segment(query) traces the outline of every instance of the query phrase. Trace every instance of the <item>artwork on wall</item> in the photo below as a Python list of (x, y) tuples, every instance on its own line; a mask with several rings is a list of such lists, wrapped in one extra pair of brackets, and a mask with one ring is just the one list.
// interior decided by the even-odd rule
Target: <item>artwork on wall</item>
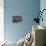
[(42, 22), (44, 21), (43, 16), (44, 11), (46, 11), (46, 9), (42, 9), (44, 10), (38, 12), (37, 16), (35, 17), (33, 21), (36, 21), (36, 23), (40, 23), (40, 19)]
[(12, 16), (12, 20), (14, 24), (15, 23), (22, 22), (22, 16)]

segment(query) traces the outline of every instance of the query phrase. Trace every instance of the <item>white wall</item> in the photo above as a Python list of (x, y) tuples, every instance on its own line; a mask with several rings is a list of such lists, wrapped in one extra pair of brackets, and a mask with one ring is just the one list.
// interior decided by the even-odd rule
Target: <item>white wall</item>
[(4, 0), (0, 0), (0, 40), (1, 42), (4, 41)]

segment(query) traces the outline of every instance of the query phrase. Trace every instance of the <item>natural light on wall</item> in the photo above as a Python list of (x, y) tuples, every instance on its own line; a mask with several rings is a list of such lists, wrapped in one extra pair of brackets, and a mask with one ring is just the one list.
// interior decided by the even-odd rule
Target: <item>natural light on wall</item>
[(4, 0), (0, 0), (0, 42), (3, 42), (4, 40)]

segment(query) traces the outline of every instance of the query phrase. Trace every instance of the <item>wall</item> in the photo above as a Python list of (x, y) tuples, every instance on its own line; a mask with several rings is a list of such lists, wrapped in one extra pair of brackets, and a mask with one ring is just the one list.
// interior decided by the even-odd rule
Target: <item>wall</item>
[(4, 0), (0, 0), (0, 42), (4, 41)]
[[(40, 3), (40, 7), (41, 11), (44, 9), (46, 9), (46, 4), (46, 0), (41, 0)], [(46, 10), (43, 12), (42, 18), (43, 16), (43, 23), (41, 20), (40, 25), (46, 26), (46, 19), (45, 21), (46, 17)]]
[[(4, 30), (5, 34), (5, 40), (10, 41), (17, 41), (21, 38), (25, 36), (30, 30), (31, 32), (32, 24), (32, 19), (33, 21), (34, 17), (36, 17), (36, 16), (35, 12), (39, 11), (40, 7), (40, 0), (5, 0), (4, 3), (5, 1), (4, 14), (4, 22), (5, 32)], [(17, 24), (12, 22), (12, 16), (18, 16), (16, 15), (21, 16), (23, 16), (23, 20), (22, 23), (17, 23)]]

